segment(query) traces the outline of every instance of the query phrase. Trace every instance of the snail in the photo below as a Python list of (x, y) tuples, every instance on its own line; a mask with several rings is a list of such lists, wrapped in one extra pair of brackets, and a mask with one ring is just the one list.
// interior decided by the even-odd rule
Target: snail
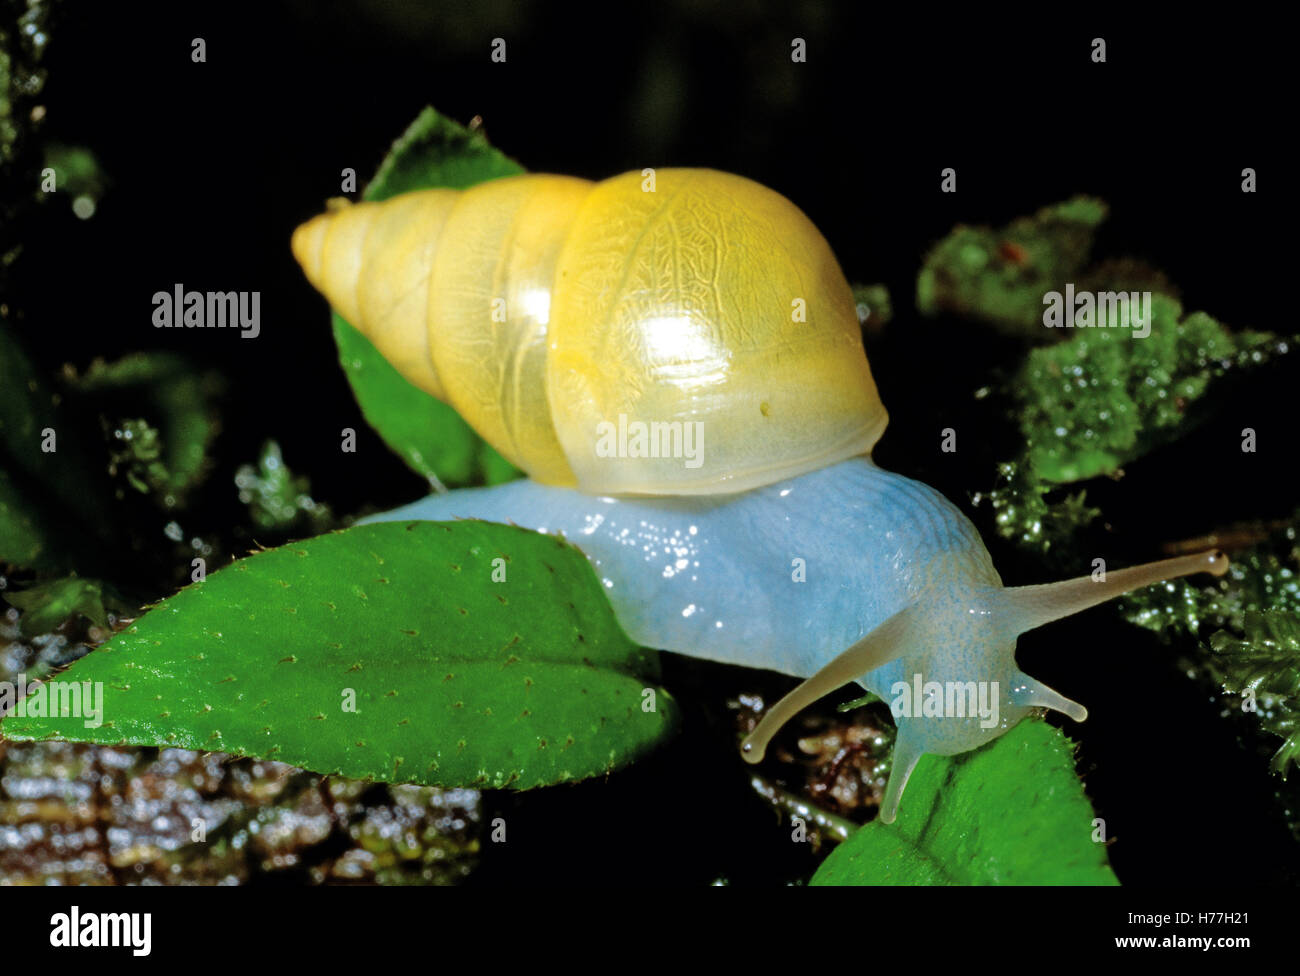
[(875, 466), (869, 455), (888, 423), (865, 354), (852, 292), (827, 242), (807, 217), (783, 196), (750, 180), (709, 169), (663, 169), (596, 181), (534, 174), (498, 179), (463, 191), (429, 190), (333, 209), (296, 229), (291, 246), (308, 279), (412, 384), (447, 402), (529, 478), (497, 486), (445, 492), (373, 518), (400, 520), (483, 519), (563, 535), (589, 557), (625, 632), (642, 645), (805, 679), (765, 714), (740, 747), (746, 762), (759, 762), (776, 730), (806, 705), (852, 681), (890, 702), (899, 730), (879, 818), (892, 823), (910, 773), (923, 754), (955, 755), (984, 745), (1037, 709), (1054, 709), (1082, 722), (1086, 709), (1017, 669), (1017, 635), (1145, 585), (1198, 572), (1225, 573), (1227, 557), (1211, 551), (1045, 585), (1004, 587), (974, 524), (935, 489)]

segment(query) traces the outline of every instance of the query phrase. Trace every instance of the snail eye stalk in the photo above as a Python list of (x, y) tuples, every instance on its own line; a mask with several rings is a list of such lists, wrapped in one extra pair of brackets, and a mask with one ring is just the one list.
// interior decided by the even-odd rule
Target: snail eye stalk
[(999, 591), (996, 598), (1004, 624), (1014, 634), (1021, 634), (1050, 622), (1072, 615), (1123, 594), (1153, 584), (1202, 572), (1222, 576), (1229, 568), (1229, 559), (1220, 550), (1208, 550), (1201, 553), (1157, 561), (1106, 573), (1104, 579), (1097, 580), (1090, 576), (1046, 584), (1006, 588)]

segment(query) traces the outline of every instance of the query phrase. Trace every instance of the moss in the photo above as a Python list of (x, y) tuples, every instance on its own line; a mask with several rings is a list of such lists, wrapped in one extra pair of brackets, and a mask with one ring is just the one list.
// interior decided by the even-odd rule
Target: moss
[(1046, 338), (1042, 323), (1044, 293), (1060, 286), (1082, 271), (1091, 251), (1096, 230), (1107, 217), (1107, 205), (1098, 199), (1082, 196), (1042, 209), (1032, 216), (1019, 218), (1001, 228), (958, 226), (927, 254), (917, 282), (917, 307), (923, 315), (932, 316), (944, 312), (986, 321), (1005, 331), (1042, 341)]
[(1232, 333), (1203, 311), (1184, 315), (1180, 303), (1166, 295), (1151, 296), (1149, 334), (1142, 338), (1130, 329), (1094, 328), (1072, 330), (1069, 340), (1031, 351), (1013, 384), (1021, 404), (1020, 423), (1026, 447), (1026, 458), (1036, 479), (1060, 485), (1116, 472), (1122, 465), (1185, 433), (1200, 415), (1194, 408), (1215, 380), (1231, 370), (1257, 366), (1276, 353), (1287, 351), (1287, 344), (1266, 333)]

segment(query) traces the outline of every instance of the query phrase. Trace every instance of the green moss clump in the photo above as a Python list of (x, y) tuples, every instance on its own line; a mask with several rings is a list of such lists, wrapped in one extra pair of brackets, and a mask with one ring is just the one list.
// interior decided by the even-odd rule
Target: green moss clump
[(1080, 196), (1042, 209), (1030, 217), (1019, 218), (1000, 229), (959, 225), (928, 253), (917, 280), (917, 307), (923, 315), (932, 316), (944, 311), (988, 322), (1005, 331), (1041, 340), (1049, 335), (1042, 324), (1044, 294), (1079, 276), (1087, 262), (1097, 228), (1104, 222), (1108, 211), (1106, 204), (1095, 198)]
[(1122, 465), (1185, 432), (1185, 422), (1198, 416), (1191, 408), (1208, 390), (1213, 380), (1235, 367), (1258, 365), (1280, 346), (1274, 336), (1266, 333), (1232, 333), (1202, 311), (1183, 316), (1181, 304), (1166, 295), (1151, 296), (1149, 334), (1140, 339), (1131, 329), (1093, 328), (1073, 330), (1068, 341), (1032, 350), (1012, 385), (1021, 403), (1020, 424), (1025, 439), (1027, 460), (1036, 479), (1056, 484), (1069, 483), (1116, 472)]

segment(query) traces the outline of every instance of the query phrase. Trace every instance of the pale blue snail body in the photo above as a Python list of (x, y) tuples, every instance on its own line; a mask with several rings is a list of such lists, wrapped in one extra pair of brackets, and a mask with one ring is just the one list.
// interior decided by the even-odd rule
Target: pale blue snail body
[(767, 712), (742, 749), (756, 763), (775, 730), (801, 707), (855, 680), (890, 703), (899, 725), (896, 756), (880, 812), (892, 822), (908, 776), (922, 753), (956, 754), (983, 745), (1040, 706), (1083, 719), (1085, 709), (1021, 673), (1013, 660), (1017, 634), (1134, 588), (1178, 575), (1227, 569), (1224, 556), (1211, 552), (1045, 586), (1004, 588), (975, 527), (932, 488), (877, 468), (869, 458), (888, 421), (867, 362), (853, 295), (825, 239), (793, 203), (751, 180), (710, 170), (662, 169), (650, 180), (638, 171), (596, 182), (533, 174), (483, 183), (464, 191), (430, 190), (330, 210), (296, 230), (292, 248), (309, 279), (410, 383), (451, 404), (488, 442), (531, 477), (518, 483), (433, 496), (381, 519), (480, 518), (563, 534), (591, 558), (627, 634), (646, 646), (794, 675), (806, 680)]
[[(940, 493), (857, 457), (795, 478), (731, 496), (598, 497), (525, 479), (498, 486), (437, 494), (367, 521), (483, 519), (562, 535), (588, 555), (627, 634), (643, 645), (724, 663), (769, 669), (809, 680), (776, 705), (756, 730), (747, 758), (757, 762), (770, 735), (797, 709), (851, 680), (892, 704), (898, 728), (894, 765), (881, 810), (882, 821), (892, 822), (909, 773), (923, 753), (950, 755), (976, 748), (1011, 728), (1035, 707), (1054, 708), (1082, 721), (1087, 711), (1021, 672), (1014, 661), (1015, 638), (1024, 630), (1166, 576), (1226, 569), (1226, 558), (1208, 553), (1111, 574), (1106, 582), (1083, 580), (1040, 587), (1004, 588), (975, 526)], [(958, 689), (926, 714), (923, 696), (909, 712), (897, 706), (901, 689), (911, 694), (919, 677), (922, 688)]]

